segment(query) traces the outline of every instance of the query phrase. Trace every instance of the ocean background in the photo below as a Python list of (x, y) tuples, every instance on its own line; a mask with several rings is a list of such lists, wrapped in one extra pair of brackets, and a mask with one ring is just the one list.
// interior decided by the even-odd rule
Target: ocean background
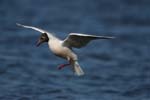
[[(0, 73), (0, 100), (150, 100), (150, 0), (0, 0)], [(78, 54), (79, 62), (85, 73), (85, 75), (81, 77), (75, 76), (69, 68), (65, 68), (59, 71), (56, 67), (60, 64), (67, 63), (67, 61), (55, 56), (49, 49), (46, 43), (37, 48), (35, 44), (40, 35), (38, 32), (16, 26), (16, 23), (35, 26), (46, 30), (53, 33), (60, 38), (63, 39), (71, 32), (81, 33), (97, 35), (115, 36), (117, 39), (109, 40), (99, 40), (93, 41), (83, 48), (73, 50)]]

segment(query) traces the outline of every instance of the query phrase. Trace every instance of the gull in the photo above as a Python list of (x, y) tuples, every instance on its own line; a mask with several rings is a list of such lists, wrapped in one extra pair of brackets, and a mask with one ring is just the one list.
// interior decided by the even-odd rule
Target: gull
[(58, 69), (61, 69), (65, 67), (66, 66), (71, 65), (71, 67), (74, 73), (79, 76), (84, 75), (84, 72), (80, 66), (78, 62), (78, 58), (76, 54), (73, 52), (73, 48), (80, 48), (86, 46), (91, 40), (104, 39), (112, 39), (115, 37), (107, 36), (102, 36), (90, 35), (78, 33), (71, 33), (63, 40), (60, 39), (53, 35), (53, 34), (46, 31), (42, 29), (36, 27), (24, 25), (17, 23), (15, 23), (19, 26), (26, 28), (32, 29), (37, 31), (41, 33), (42, 33), (37, 43), (37, 46), (41, 45), (42, 43), (47, 42), (50, 50), (57, 56), (58, 56), (65, 59), (70, 63), (66, 64), (63, 64), (59, 66), (58, 65)]

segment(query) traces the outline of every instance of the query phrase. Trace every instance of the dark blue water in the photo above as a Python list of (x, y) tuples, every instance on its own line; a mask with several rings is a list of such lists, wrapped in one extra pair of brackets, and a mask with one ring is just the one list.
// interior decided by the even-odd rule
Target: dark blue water
[[(0, 52), (0, 100), (150, 100), (150, 45), (150, 0), (0, 0)], [(66, 62), (66, 61), (53, 55), (49, 50), (47, 44), (43, 44), (38, 49), (35, 44), (39, 36), (38, 32), (15, 26), (15, 23), (19, 23), (36, 26), (55, 33), (59, 37), (63, 39), (71, 32), (75, 32), (99, 35), (109, 35), (118, 37), (114, 40), (100, 40), (91, 42), (88, 46), (81, 49), (74, 49), (79, 56), (79, 61), (86, 74), (82, 77), (75, 76), (69, 68), (65, 68), (62, 70), (57, 70), (58, 65)]]

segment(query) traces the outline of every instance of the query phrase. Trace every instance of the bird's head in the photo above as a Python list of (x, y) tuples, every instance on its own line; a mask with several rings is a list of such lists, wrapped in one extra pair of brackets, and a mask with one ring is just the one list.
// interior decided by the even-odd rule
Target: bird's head
[(38, 41), (36, 46), (38, 46), (45, 42), (48, 42), (49, 40), (49, 38), (47, 34), (46, 33), (42, 33)]

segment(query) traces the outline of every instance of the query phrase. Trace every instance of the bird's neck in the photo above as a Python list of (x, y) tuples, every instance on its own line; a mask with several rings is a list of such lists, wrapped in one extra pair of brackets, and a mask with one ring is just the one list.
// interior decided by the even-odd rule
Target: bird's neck
[(58, 38), (55, 36), (51, 34), (48, 34), (49, 41), (53, 40), (57, 40)]

